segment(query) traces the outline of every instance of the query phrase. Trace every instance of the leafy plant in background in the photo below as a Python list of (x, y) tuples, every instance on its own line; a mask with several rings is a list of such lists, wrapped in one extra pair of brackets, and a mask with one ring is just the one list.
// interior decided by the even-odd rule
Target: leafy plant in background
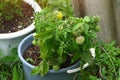
[(22, 12), (21, 3), (24, 1), (22, 0), (13, 0), (15, 1), (7, 0), (1, 0), (0, 3), (1, 1), (0, 8), (0, 24), (4, 23), (3, 22), (3, 20), (10, 20), (14, 18), (14, 15), (22, 16)]
[(78, 75), (77, 73), (75, 80), (120, 80), (120, 47), (115, 47), (115, 43), (113, 40), (113, 42), (106, 44), (108, 43), (98, 42), (96, 44), (96, 57), (93, 64), (91, 65), (87, 68), (83, 70), (82, 69)]
[[(33, 74), (41, 73), (39, 74), (44, 75), (48, 72), (49, 69), (58, 70), (59, 70), (62, 64), (66, 62), (67, 58), (70, 58), (71, 60), (71, 64), (75, 63), (76, 61), (81, 60), (84, 62), (88, 62), (88, 61), (92, 60), (92, 57), (89, 50), (90, 48), (94, 47), (94, 41), (96, 38), (96, 31), (97, 33), (100, 29), (100, 28), (99, 24), (98, 26), (99, 18), (98, 16), (90, 17), (87, 16), (83, 18), (69, 17), (64, 16), (64, 19), (62, 13), (58, 11), (54, 11), (52, 12), (47, 9), (45, 11), (45, 8), (42, 12), (35, 14), (35, 21), (36, 31), (34, 35), (34, 37), (33, 44), (39, 46), (40, 48), (40, 57), (42, 60), (39, 65), (35, 69), (34, 67)], [(88, 57), (84, 57), (87, 55), (88, 55)]]
[[(24, 80), (23, 70), (22, 65), (18, 58), (17, 53), (17, 49), (16, 48), (12, 50), (12, 54), (8, 56), (3, 57), (5, 58), (0, 58), (0, 79), (3, 80)], [(1, 54), (0, 54), (1, 57), (3, 55)]]
[(3, 56), (2, 57), (3, 54), (1, 50), (0, 49), (0, 60)]
[(71, 0), (54, 0), (56, 1), (52, 0), (36, 0), (40, 5), (43, 9), (44, 8), (48, 7), (49, 9), (49, 7), (53, 10), (58, 10), (62, 12), (66, 15), (69, 16), (73, 16), (72, 4)]

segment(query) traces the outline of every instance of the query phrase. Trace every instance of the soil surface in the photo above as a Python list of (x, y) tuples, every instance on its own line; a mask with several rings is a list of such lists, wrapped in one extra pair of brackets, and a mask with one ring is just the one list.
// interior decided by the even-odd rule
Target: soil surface
[(18, 15), (14, 15), (14, 19), (7, 21), (2, 20), (5, 21), (2, 23), (2, 27), (0, 24), (0, 33), (8, 33), (15, 32), (21, 30), (25, 28), (31, 24), (33, 20), (33, 13), (34, 11), (32, 7), (28, 4), (23, 2), (21, 6), (22, 7), (22, 11), (23, 15), (22, 17)]
[[(38, 57), (41, 55), (39, 54), (40, 50), (39, 50), (39, 47), (36, 46), (34, 46), (33, 45), (27, 48), (26, 51), (24, 52), (23, 56), (25, 60), (27, 60), (27, 62), (29, 62), (31, 64), (36, 66), (39, 65), (40, 62), (41, 62), (41, 58)], [(32, 59), (30, 60), (30, 59)], [(31, 61), (31, 60), (33, 60)]]
[[(26, 61), (33, 65), (38, 66), (42, 59), (40, 57), (40, 52), (39, 47), (35, 46), (31, 45), (33, 46), (28, 47), (25, 51), (23, 55), (23, 58), (26, 60), (28, 60)], [(71, 58), (68, 58), (65, 63), (64, 62), (61, 66), (61, 68), (69, 67), (67, 66), (73, 65), (69, 63), (71, 63)]]

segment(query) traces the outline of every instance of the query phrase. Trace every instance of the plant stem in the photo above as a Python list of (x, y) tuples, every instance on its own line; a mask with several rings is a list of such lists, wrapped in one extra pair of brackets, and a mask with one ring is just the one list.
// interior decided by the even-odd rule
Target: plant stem
[[(113, 69), (115, 73), (115, 77), (116, 77), (117, 73), (116, 72), (115, 66), (110, 55), (108, 53), (103, 47), (101, 47), (102, 49), (106, 54), (110, 60), (111, 63), (113, 67)], [(115, 79), (116, 79), (117, 78), (115, 78)]]
[(99, 74), (102, 79), (104, 79), (104, 78), (102, 74), (102, 70), (100, 65), (99, 67)]

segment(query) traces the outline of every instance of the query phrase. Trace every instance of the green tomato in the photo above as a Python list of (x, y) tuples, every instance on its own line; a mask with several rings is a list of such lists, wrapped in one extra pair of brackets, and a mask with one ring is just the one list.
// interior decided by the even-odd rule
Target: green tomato
[(76, 42), (79, 44), (83, 44), (85, 40), (86, 39), (82, 36), (80, 36), (76, 38)]
[(100, 25), (97, 25), (95, 29), (96, 31), (100, 31), (101, 29)]
[(37, 41), (33, 40), (32, 43), (33, 45), (37, 45)]
[(58, 65), (53, 65), (53, 70), (59, 70), (60, 68), (60, 66)]
[(99, 22), (100, 21), (100, 17), (98, 16), (93, 16), (94, 21)]

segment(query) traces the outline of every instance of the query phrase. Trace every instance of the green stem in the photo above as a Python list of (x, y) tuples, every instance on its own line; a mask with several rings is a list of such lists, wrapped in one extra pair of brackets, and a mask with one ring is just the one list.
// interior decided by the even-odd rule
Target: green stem
[(104, 48), (102, 46), (103, 51), (105, 52), (108, 57), (109, 58), (114, 70), (115, 74), (115, 77), (117, 75), (114, 63), (112, 60), (112, 58)]
[(67, 7), (66, 11), (67, 9), (67, 14), (69, 14), (69, 5), (68, 0), (66, 0)]

